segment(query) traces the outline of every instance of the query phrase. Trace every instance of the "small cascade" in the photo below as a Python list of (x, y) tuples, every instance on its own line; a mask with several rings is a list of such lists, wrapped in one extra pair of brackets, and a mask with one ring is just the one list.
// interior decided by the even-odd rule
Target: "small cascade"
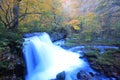
[[(48, 34), (46, 33), (39, 33), (41, 34), (34, 33), (36, 34), (31, 34), (27, 35), (27, 38), (25, 38), (25, 41), (23, 45), (23, 51), (26, 62), (27, 73), (26, 74), (26, 79), (24, 80), (115, 80), (110, 78), (107, 78), (99, 73), (93, 70), (90, 66), (86, 59), (80, 58), (81, 56), (82, 58), (84, 51), (85, 53), (85, 46), (78, 46), (71, 48), (68, 50), (66, 50), (60, 47), (59, 46), (65, 42), (63, 41), (58, 42), (54, 43), (53, 44)], [(100, 50), (100, 52), (105, 51), (103, 50), (111, 48), (115, 49), (119, 49), (117, 47), (109, 46), (94, 46), (94, 48), (96, 48)], [(61, 75), (64, 78), (66, 79), (61, 79)], [(30, 35), (30, 37), (28, 36)]]
[(71, 76), (69, 75), (68, 74), (74, 70), (77, 70), (79, 68), (84, 68), (84, 66), (88, 65), (81, 59), (79, 59), (80, 56), (81, 55), (70, 51), (65, 50), (60, 47), (53, 44), (50, 39), (48, 34), (47, 33), (43, 33), (38, 36), (36, 36), (25, 38), (25, 41), (23, 45), (24, 46), (23, 50), (26, 61), (27, 72), (26, 79), (27, 80), (46, 80), (55, 79), (57, 74), (63, 71), (65, 71), (65, 73), (68, 73), (65, 80), (72, 80)]

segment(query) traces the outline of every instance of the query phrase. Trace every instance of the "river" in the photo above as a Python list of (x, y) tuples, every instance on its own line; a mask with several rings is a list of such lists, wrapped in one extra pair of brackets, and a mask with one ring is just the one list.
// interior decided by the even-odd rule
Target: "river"
[[(27, 35), (27, 38), (25, 38), (25, 41), (23, 45), (24, 46), (23, 51), (27, 66), (26, 64), (26, 68), (27, 68), (26, 80), (114, 80), (114, 78), (108, 78), (102, 75), (98, 72), (92, 69), (89, 64), (87, 60), (88, 59), (83, 58), (79, 58), (83, 56), (85, 46), (76, 46), (68, 49), (64, 49), (60, 47), (63, 43), (64, 45), (64, 40), (53, 43), (52, 42), (50, 39), (49, 35), (46, 33), (37, 33), (33, 34)], [(96, 48), (100, 49), (101, 55), (105, 50), (107, 48), (111, 48), (118, 49), (118, 47), (110, 46), (93, 46)]]

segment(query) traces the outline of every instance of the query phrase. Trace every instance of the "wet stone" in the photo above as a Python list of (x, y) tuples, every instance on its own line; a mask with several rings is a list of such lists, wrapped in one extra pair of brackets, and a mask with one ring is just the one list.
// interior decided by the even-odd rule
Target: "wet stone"
[(60, 73), (58, 75), (57, 73), (56, 80), (65, 80), (65, 71), (64, 71)]

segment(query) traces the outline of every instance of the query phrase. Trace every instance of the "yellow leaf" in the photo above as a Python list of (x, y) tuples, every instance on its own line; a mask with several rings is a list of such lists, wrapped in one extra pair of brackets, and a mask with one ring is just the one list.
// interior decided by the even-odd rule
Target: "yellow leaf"
[(80, 23), (80, 21), (78, 20), (72, 20), (67, 24), (72, 25), (76, 25)]
[(75, 26), (72, 27), (76, 30), (80, 30), (80, 27), (75, 25)]

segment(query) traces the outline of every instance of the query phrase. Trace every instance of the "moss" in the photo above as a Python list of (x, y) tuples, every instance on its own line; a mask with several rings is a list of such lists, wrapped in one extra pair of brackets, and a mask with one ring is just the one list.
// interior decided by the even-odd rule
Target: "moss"
[[(94, 66), (96, 65), (98, 66), (98, 64), (101, 68), (104, 67), (109, 66), (113, 66), (115, 69), (120, 69), (119, 66), (120, 68), (120, 61), (119, 63), (120, 58), (119, 60), (120, 55), (120, 51), (118, 50), (114, 51), (116, 50), (112, 51), (107, 51), (103, 54), (101, 55), (97, 55), (98, 56), (97, 58), (89, 57), (88, 58), (92, 66), (93, 66), (93, 68), (97, 69), (98, 68)], [(87, 53), (87, 55), (95, 55), (97, 54), (93, 53)], [(94, 64), (91, 63), (92, 62), (94, 62)], [(108, 68), (109, 70), (109, 67)], [(118, 70), (118, 71), (119, 71), (120, 70)]]
[(92, 61), (96, 62), (96, 58), (89, 58), (89, 61), (94, 62)]
[(94, 61), (95, 63), (96, 61), (99, 56), (99, 52), (97, 51), (88, 51), (84, 54), (85, 58), (86, 56), (88, 60), (92, 65)]
[[(98, 55), (100, 53), (97, 53), (97, 58), (93, 57), (93, 55), (96, 56), (96, 55), (95, 51), (94, 53), (91, 52), (85, 53), (90, 56), (88, 57), (87, 57), (89, 62), (90, 62), (91, 67), (105, 75), (111, 77), (112, 76), (117, 77), (118, 74), (119, 76), (120, 72), (120, 50), (107, 50), (105, 53)], [(116, 73), (117, 75), (115, 75)]]
[(112, 63), (105, 58), (103, 57), (101, 57), (96, 60), (98, 64), (103, 65), (112, 65)]
[(85, 55), (92, 56), (99, 56), (99, 52), (97, 51), (89, 51), (85, 53)]

